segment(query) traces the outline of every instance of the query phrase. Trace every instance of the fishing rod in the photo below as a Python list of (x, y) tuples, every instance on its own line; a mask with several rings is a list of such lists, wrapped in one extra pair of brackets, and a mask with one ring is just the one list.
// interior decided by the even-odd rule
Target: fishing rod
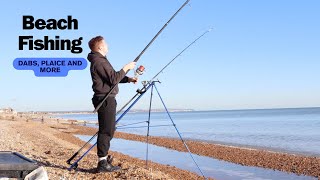
[[(211, 28), (209, 29), (199, 36), (192, 42), (189, 44), (169, 62), (154, 76), (153, 76), (151, 80), (144, 84), (142, 90), (138, 89), (136, 94), (119, 110), (117, 111), (116, 115), (117, 115), (124, 110), (123, 109), (133, 101), (138, 96), (139, 99), (146, 91), (149, 86), (154, 80), (157, 76), (161, 73), (175, 60), (184, 52), (191, 46), (195, 43), (206, 34), (210, 32), (212, 30)], [(68, 158), (67, 163), (71, 165), (71, 161), (81, 152), (83, 148), (89, 144), (98, 134), (98, 130), (79, 150), (69, 159)], [(115, 123), (118, 123), (119, 119), (118, 121)], [(118, 118), (121, 119), (121, 118), (122, 117)]]
[[(135, 59), (133, 62), (137, 62), (144, 53), (154, 41), (158, 36), (166, 27), (171, 21), (181, 10), (182, 9), (188, 4), (190, 0), (186, 0), (185, 2), (174, 14), (163, 26), (158, 32), (147, 45)], [(120, 82), (122, 80), (119, 80), (111, 89), (106, 95), (104, 98), (98, 105), (93, 112), (94, 113), (96, 113), (103, 104), (107, 98), (108, 98), (115, 88)], [(127, 74), (130, 70), (129, 70), (125, 73)]]
[[(87, 146), (98, 134), (98, 132), (96, 132), (81, 148), (75, 153), (73, 154), (71, 158), (69, 158), (66, 162), (71, 165), (71, 161), (81, 152), (83, 148)], [(135, 78), (138, 78), (138, 76), (142, 75), (144, 71), (145, 68), (142, 65), (136, 69), (135, 74)], [(116, 117), (126, 106), (130, 103), (128, 103), (124, 105), (121, 109), (116, 112)]]
[[(212, 28), (210, 28), (198, 37), (192, 42), (187, 46), (178, 54), (168, 63), (154, 76), (153, 76), (151, 80), (147, 82), (149, 84), (161, 73), (177, 58), (192, 45), (206, 34), (212, 30)], [(127, 105), (131, 103), (132, 99), (133, 100), (140, 94), (145, 90), (146, 86), (144, 85), (142, 89), (138, 89), (136, 95), (125, 104), (119, 111), (122, 111)]]
[[(155, 40), (159, 35), (167, 26), (176, 15), (188, 4), (190, 0), (186, 0), (181, 6), (171, 17), (163, 26), (158, 32), (147, 45), (140, 53), (135, 59), (134, 62), (137, 62), (144, 53)], [(119, 80), (111, 89), (106, 95), (103, 99), (94, 110), (93, 113), (96, 113), (100, 108), (113, 91), (118, 84), (119, 84), (121, 80)], [(79, 153), (88, 143), (92, 141), (97, 134), (97, 132), (89, 141), (74, 154), (71, 158), (67, 160), (67, 163), (70, 164), (71, 160), (75, 158)], [(126, 104), (126, 105), (117, 112), (117, 114), (123, 110), (129, 103)], [(125, 73), (127, 74), (130, 70), (129, 70)], [(133, 99), (129, 101), (130, 103)]]

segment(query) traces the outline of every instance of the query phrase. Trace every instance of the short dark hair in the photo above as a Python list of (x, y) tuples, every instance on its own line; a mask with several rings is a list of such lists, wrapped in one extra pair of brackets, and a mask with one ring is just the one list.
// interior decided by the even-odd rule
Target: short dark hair
[(90, 49), (93, 51), (97, 50), (97, 47), (98, 43), (102, 41), (103, 40), (105, 39), (101, 36), (97, 36), (93, 38), (88, 42), (88, 44)]

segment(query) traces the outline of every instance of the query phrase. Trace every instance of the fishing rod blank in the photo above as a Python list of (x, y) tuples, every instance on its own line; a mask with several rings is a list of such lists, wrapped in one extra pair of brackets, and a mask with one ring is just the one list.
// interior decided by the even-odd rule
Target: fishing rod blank
[[(187, 46), (178, 54), (168, 63), (153, 77), (151, 77), (153, 78), (146, 83), (149, 84), (161, 73), (176, 59), (191, 46), (206, 34), (212, 30), (212, 28), (209, 29), (199, 36), (192, 42)], [(138, 89), (136, 94), (118, 111), (122, 111), (127, 105), (131, 103), (131, 101), (135, 99), (138, 95), (145, 91), (145, 87), (147, 86), (143, 86), (142, 90)]]
[[(174, 14), (167, 22), (159, 31), (152, 39), (147, 45), (135, 59), (133, 62), (137, 62), (144, 53), (148, 48), (154, 41), (158, 36), (165, 28), (170, 22), (181, 10), (184, 7), (188, 4), (190, 0), (187, 0)], [(104, 98), (98, 105), (93, 112), (94, 113), (96, 113), (103, 104), (104, 102), (109, 96), (113, 91), (118, 84), (119, 84), (120, 80), (111, 88), (111, 90), (109, 92)], [(130, 70), (129, 70), (125, 73), (127, 74)]]

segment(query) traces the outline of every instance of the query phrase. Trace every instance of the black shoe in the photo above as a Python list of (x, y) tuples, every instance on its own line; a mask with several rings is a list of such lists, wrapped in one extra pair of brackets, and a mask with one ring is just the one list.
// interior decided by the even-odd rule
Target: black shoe
[(102, 160), (100, 161), (99, 162), (97, 168), (97, 173), (104, 172), (110, 172), (119, 171), (121, 168), (118, 166), (114, 166), (110, 163), (107, 162), (107, 160)]

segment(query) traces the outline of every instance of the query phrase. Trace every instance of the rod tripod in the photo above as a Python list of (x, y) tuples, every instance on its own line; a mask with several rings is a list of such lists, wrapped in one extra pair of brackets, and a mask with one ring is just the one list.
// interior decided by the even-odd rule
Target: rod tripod
[[(195, 160), (189, 148), (186, 143), (182, 137), (173, 120), (157, 88), (155, 84), (156, 82), (160, 83), (160, 81), (154, 81), (150, 82), (146, 82), (144, 85), (143, 91), (140, 91), (140, 95), (131, 104), (121, 115), (116, 121), (116, 125), (130, 110), (139, 100), (151, 87), (151, 92), (149, 105), (148, 116), (148, 120), (142, 122), (147, 122), (147, 140), (146, 163), (146, 167), (148, 167), (149, 139), (150, 128), (151, 110), (153, 98), (153, 94), (154, 90), (155, 89), (167, 114), (179, 137), (183, 144), (187, 150), (192, 160), (195, 164), (203, 177), (205, 178), (205, 177), (202, 171)], [(95, 142), (80, 158), (73, 163), (71, 165), (68, 169), (69, 171), (73, 169), (77, 169), (79, 161), (81, 161), (97, 144), (97, 142)], [(136, 123), (131, 123), (133, 124), (129, 124), (129, 125), (138, 124)], [(89, 140), (90, 141), (93, 139), (95, 135)], [(128, 125), (123, 125), (120, 127), (126, 126)], [(117, 126), (117, 128), (119, 127), (121, 126)]]

